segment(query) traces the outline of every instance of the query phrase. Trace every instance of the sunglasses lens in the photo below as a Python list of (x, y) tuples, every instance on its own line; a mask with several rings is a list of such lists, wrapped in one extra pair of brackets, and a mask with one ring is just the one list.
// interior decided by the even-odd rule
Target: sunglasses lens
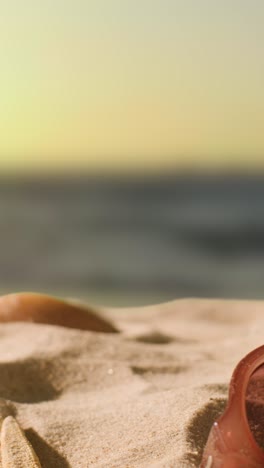
[(264, 449), (264, 365), (262, 365), (252, 374), (247, 388), (246, 397), (246, 408), (247, 416), (250, 428), (253, 435), (256, 441), (261, 448)]

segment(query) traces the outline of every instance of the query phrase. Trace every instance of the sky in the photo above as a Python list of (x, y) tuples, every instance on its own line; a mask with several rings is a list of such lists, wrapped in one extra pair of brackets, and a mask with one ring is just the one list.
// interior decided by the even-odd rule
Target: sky
[(62, 169), (82, 168), (92, 170), (168, 169), (186, 167), (252, 167), (264, 165), (264, 53), (264, 0), (44, 0), (2, 0), (0, 7), (0, 170)]

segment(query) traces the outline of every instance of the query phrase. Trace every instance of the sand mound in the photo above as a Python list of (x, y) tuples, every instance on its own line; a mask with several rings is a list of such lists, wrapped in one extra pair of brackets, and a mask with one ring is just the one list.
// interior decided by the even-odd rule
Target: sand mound
[(4, 323), (0, 327), (0, 414), (15, 416), (33, 447), (43, 468), (94, 467), (98, 468), (197, 467), (212, 423), (223, 412), (226, 402), (229, 379), (234, 367), (245, 354), (264, 342), (264, 303), (258, 302), (195, 300), (180, 300), (172, 303), (139, 309), (109, 310), (103, 311), (122, 332), (108, 334), (64, 328), (52, 325), (25, 323)]

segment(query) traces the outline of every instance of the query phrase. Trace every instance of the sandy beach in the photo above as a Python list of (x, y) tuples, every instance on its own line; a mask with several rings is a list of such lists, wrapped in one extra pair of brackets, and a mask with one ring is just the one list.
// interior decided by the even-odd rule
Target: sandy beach
[(42, 468), (92, 467), (97, 468), (140, 468), (199, 467), (201, 456), (212, 422), (223, 412), (227, 399), (228, 384), (233, 370), (240, 359), (264, 342), (264, 303), (260, 301), (238, 301), (195, 299), (183, 299), (165, 304), (133, 309), (100, 309), (97, 314), (105, 316), (121, 333), (107, 333), (66, 328), (52, 325), (31, 323), (6, 323), (0, 325), (0, 399), (0, 419), (9, 414), (14, 416), (25, 433), (40, 461)]

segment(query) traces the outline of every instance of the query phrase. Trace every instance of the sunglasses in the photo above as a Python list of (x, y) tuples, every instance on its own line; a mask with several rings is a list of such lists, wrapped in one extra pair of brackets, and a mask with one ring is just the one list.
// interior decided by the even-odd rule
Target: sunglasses
[(224, 413), (212, 426), (204, 451), (202, 461), (200, 468), (264, 468), (264, 346), (261, 346), (250, 353), (240, 361), (233, 373), (229, 389), (229, 397), (227, 407)]

